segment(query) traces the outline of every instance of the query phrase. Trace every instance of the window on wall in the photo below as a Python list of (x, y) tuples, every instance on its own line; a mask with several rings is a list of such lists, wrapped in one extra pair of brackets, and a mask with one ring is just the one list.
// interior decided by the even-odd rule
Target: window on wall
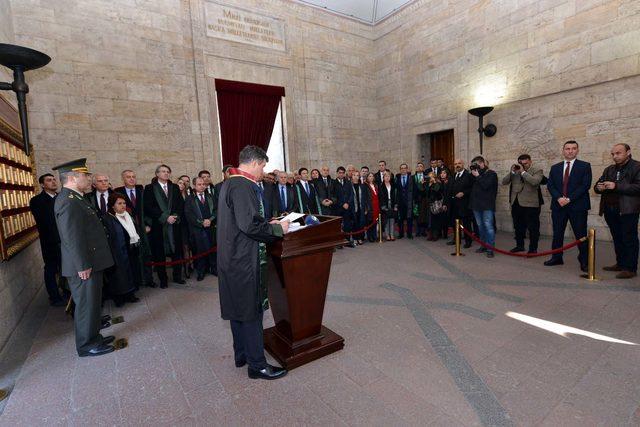
[(282, 110), (283, 108), (283, 102), (281, 101), (277, 113), (273, 128), (273, 130), (267, 150), (267, 154), (270, 159), (265, 168), (265, 171), (269, 172), (275, 169), (282, 170), (286, 170), (285, 142), (284, 123)]

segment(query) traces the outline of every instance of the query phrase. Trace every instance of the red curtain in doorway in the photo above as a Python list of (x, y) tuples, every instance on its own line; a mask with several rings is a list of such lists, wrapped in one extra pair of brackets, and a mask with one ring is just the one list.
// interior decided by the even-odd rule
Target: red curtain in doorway
[(281, 98), (285, 95), (284, 87), (271, 86), (217, 79), (215, 85), (217, 94), (218, 110), (220, 126), (223, 164), (229, 164), (237, 166), (240, 151), (247, 145), (255, 145), (267, 150)]

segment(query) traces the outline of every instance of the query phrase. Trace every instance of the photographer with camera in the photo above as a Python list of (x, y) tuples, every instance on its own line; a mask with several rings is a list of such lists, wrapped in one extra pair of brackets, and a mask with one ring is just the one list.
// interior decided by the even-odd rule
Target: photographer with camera
[[(496, 203), (498, 184), (498, 178), (496, 172), (489, 169), (487, 161), (481, 156), (476, 156), (472, 161), (469, 168), (474, 179), (470, 197), (470, 205), (477, 223), (481, 240), (491, 246), (495, 246), (495, 235), (494, 218), (496, 207)], [(479, 253), (486, 252), (487, 258), (494, 258), (493, 250), (489, 250), (484, 247), (481, 247), (475, 251)]]
[(612, 235), (616, 256), (616, 264), (602, 268), (606, 271), (614, 271), (618, 272), (615, 278), (624, 279), (634, 278), (637, 274), (637, 269), (639, 248), (638, 233), (637, 229), (640, 210), (640, 162), (632, 159), (629, 144), (617, 144), (612, 147), (611, 154), (614, 164), (606, 168), (594, 188), (595, 192), (601, 195), (599, 214), (603, 215)]
[(537, 252), (540, 232), (540, 205), (539, 190), (540, 184), (543, 178), (543, 172), (541, 168), (532, 165), (531, 157), (527, 154), (521, 154), (517, 160), (517, 164), (512, 165), (510, 171), (502, 180), (502, 185), (510, 185), (509, 192), (509, 200), (515, 234), (516, 246), (510, 251), (513, 253), (525, 251), (524, 242), (527, 230), (529, 231), (529, 248), (528, 253), (532, 254)]

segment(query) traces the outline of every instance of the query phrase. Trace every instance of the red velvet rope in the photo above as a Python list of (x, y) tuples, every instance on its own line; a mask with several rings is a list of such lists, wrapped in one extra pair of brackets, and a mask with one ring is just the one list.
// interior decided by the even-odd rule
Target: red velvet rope
[(529, 258), (545, 256), (560, 253), (564, 251), (572, 248), (587, 240), (587, 237), (583, 237), (560, 248), (532, 254), (526, 253), (512, 253), (508, 251), (502, 250), (488, 244), (482, 241), (474, 234), (468, 231), (461, 225), (460, 227), (464, 233), (482, 246), (488, 249), (501, 254), (518, 257)]
[(356, 234), (360, 234), (366, 231), (378, 222), (378, 220), (376, 217), (370, 224), (359, 230), (351, 232), (345, 232), (343, 233), (352, 236)]
[(189, 258), (172, 261), (164, 262), (146, 262), (145, 265), (150, 266), (171, 266), (181, 264), (185, 264), (192, 261), (206, 256), (217, 251), (217, 246), (215, 246), (209, 250), (195, 255)]

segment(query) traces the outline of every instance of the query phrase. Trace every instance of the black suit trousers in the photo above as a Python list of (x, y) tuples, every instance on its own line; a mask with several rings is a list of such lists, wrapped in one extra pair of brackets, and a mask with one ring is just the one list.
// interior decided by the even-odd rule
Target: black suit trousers
[(616, 256), (616, 262), (621, 269), (625, 271), (636, 272), (637, 270), (639, 250), (638, 229), (639, 214), (635, 213), (622, 215), (617, 207), (605, 207), (604, 214), (605, 221), (609, 227), (613, 239)]
[[(587, 222), (588, 210), (575, 211), (564, 208), (559, 209), (552, 209), (553, 236), (552, 249), (556, 249), (562, 247), (564, 243), (564, 235), (568, 221), (570, 223), (574, 233), (575, 238), (579, 239), (587, 235)], [(587, 266), (588, 243), (585, 241), (578, 245), (579, 252), (578, 259), (581, 266)], [(556, 260), (562, 260), (564, 254), (560, 253), (551, 257)]]
[(529, 237), (530, 241), (529, 246), (529, 250), (533, 251), (537, 251), (540, 233), (540, 207), (524, 207), (519, 204), (517, 198), (512, 205), (511, 212), (515, 234), (516, 245), (523, 248), (527, 230), (529, 231)]
[(233, 338), (234, 357), (236, 362), (246, 361), (251, 369), (260, 370), (265, 368), (267, 364), (264, 354), (263, 327), (262, 313), (257, 319), (249, 321), (240, 321), (232, 320), (230, 321)]

